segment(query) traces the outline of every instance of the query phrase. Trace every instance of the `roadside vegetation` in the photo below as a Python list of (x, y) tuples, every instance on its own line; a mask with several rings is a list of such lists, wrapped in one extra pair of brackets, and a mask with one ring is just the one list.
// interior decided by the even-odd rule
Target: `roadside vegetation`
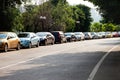
[[(30, 31), (34, 32), (41, 31), (52, 31), (56, 30), (69, 31), (74, 31), (72, 32), (78, 31), (82, 31), (82, 32), (86, 31), (90, 31), (90, 27), (92, 20), (90, 10), (90, 8), (86, 6), (82, 5), (80, 5), (72, 6), (67, 3), (66, 0), (51, 0), (44, 2), (44, 0), (40, 0), (42, 1), (40, 2), (44, 4), (36, 5), (31, 5), (25, 4), (25, 12), (20, 12), (19, 7), (21, 3), (21, 0), (16, 0), (18, 1), (11, 0), (11, 2), (8, 0), (1, 0), (1, 4), (0, 8), (1, 12), (0, 11), (1, 16), (0, 21), (0, 30), (3, 31)], [(26, 1), (27, 0), (23, 0), (24, 4)]]
[[(65, 0), (48, 0), (50, 1), (45, 0), (41, 0), (40, 4), (39, 5), (37, 4), (33, 5), (27, 4), (28, 1), (31, 2), (31, 0), (1, 0), (0, 3), (0, 31), (12, 31), (16, 32), (21, 31), (29, 31), (33, 32), (44, 31), (52, 31), (61, 30), (65, 32), (84, 32), (93, 31), (97, 32), (104, 31), (120, 31), (120, 26), (119, 8), (120, 4), (119, 6), (120, 1), (118, 0), (111, 1), (107, 2), (104, 0), (99, 1), (97, 0), (87, 0), (92, 2), (97, 6), (99, 6), (98, 9), (103, 18), (100, 22), (94, 23), (92, 23), (93, 19), (91, 17), (90, 8), (84, 5), (80, 5), (82, 4), (72, 6), (68, 4), (69, 3)], [(20, 11), (20, 5), (23, 4), (24, 2), (24, 11)]]
[(105, 32), (109, 31), (113, 32), (116, 31), (120, 31), (120, 25), (118, 25), (110, 23), (105, 23), (95, 22), (91, 24), (90, 29), (91, 32), (101, 32), (101, 31)]

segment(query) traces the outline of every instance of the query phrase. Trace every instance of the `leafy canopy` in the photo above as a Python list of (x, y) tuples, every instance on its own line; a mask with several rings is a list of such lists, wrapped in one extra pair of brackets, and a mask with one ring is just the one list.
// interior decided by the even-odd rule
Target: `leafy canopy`
[(120, 0), (86, 0), (91, 2), (100, 8), (97, 9), (100, 10), (101, 15), (105, 18), (105, 22), (112, 22), (113, 23), (120, 24), (120, 20), (119, 22), (120, 18)]

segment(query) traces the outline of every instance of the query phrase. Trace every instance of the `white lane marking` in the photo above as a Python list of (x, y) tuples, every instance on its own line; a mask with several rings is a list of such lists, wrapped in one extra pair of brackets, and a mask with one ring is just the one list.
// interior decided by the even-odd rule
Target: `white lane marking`
[(105, 59), (111, 52), (112, 50), (119, 46), (120, 45), (117, 45), (113, 47), (100, 59), (100, 60), (93, 69), (89, 76), (87, 80), (93, 80), (99, 68)]
[(70, 48), (68, 49), (67, 49), (59, 51), (52, 52), (48, 54), (46, 54), (35, 57), (32, 58), (24, 61), (21, 61), (17, 63), (12, 64), (2, 67), (0, 67), (0, 70), (4, 69), (15, 66), (21, 64), (34, 60), (39, 58), (42, 57), (49, 55), (53, 54), (51, 55), (62, 52), (68, 50), (73, 49), (75, 48)]

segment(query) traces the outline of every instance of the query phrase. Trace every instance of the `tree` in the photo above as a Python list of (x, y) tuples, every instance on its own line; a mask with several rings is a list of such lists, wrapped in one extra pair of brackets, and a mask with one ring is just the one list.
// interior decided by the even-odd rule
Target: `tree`
[(33, 31), (34, 32), (39, 21), (40, 21), (39, 18), (38, 16), (37, 18), (39, 11), (39, 7), (34, 5), (27, 5), (25, 6), (26, 12), (23, 13), (22, 16), (23, 14), (23, 19), (24, 31)]
[(120, 18), (120, 11), (119, 13), (120, 9), (120, 0), (108, 0), (110, 1), (106, 0), (87, 0), (90, 1), (96, 5), (97, 7), (98, 5), (98, 9), (101, 14), (105, 19), (105, 21), (106, 23), (111, 22), (111, 23), (120, 24), (120, 20), (119, 22)]
[(70, 7), (66, 1), (67, 0), (59, 0), (59, 1), (56, 6), (54, 6), (52, 13), (52, 18), (53, 22), (52, 26), (52, 30), (61, 30), (66, 31), (66, 30), (70, 31), (70, 28), (72, 30), (73, 25), (74, 27), (74, 20), (72, 18), (72, 11)]
[(116, 26), (114, 24), (110, 23), (105, 23), (106, 24), (103, 24), (104, 29), (105, 27), (105, 31), (115, 31)]
[(79, 31), (77, 32), (81, 31), (81, 25), (83, 25), (85, 24), (81, 22), (84, 22), (85, 18), (85, 14), (84, 13), (80, 8), (76, 6), (72, 6), (73, 13), (72, 11), (73, 15), (71, 16), (73, 17), (75, 26), (74, 27), (74, 32), (76, 32)]
[(97, 32), (104, 31), (104, 28), (101, 23), (97, 22), (96, 22), (92, 24), (90, 28), (91, 31), (93, 32)]
[[(83, 11), (85, 17), (83, 18), (84, 17), (79, 17), (80, 25), (80, 31), (84, 32), (89, 31), (90, 31), (90, 27), (91, 23), (93, 20), (91, 17), (90, 8), (84, 5), (77, 5), (77, 7)], [(81, 16), (83, 15), (78, 14)]]
[[(18, 5), (22, 3), (22, 1), (26, 1), (26, 0), (0, 0), (0, 31), (10, 31), (11, 30), (11, 28), (13, 25), (12, 24), (13, 22), (18, 15), (17, 14), (15, 15), (14, 12), (17, 12), (16, 9), (18, 9), (16, 8), (16, 5)], [(12, 11), (14, 11), (12, 12)], [(10, 11), (11, 10), (11, 11)], [(19, 13), (19, 12), (18, 13)], [(12, 16), (11, 16), (12, 15)], [(14, 16), (13, 16), (14, 15)], [(16, 16), (16, 17), (15, 16)]]

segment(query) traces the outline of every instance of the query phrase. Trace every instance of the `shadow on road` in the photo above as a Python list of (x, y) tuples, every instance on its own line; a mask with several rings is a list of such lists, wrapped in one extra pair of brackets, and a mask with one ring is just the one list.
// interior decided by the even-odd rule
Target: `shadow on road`
[[(29, 62), (15, 66), (9, 68), (4, 70), (0, 70), (0, 80), (87, 80), (88, 77), (94, 67), (101, 58), (106, 52), (98, 51), (100, 52), (93, 52), (75, 53), (60, 53), (56, 55), (53, 55), (45, 56), (35, 60), (33, 60)], [(111, 52), (110, 56), (111, 55), (113, 56), (109, 57), (108, 55), (108, 58), (106, 68), (104, 68), (102, 69), (106, 71), (110, 69), (107, 69), (108, 66), (116, 68), (116, 66), (120, 69), (120, 63), (119, 65), (120, 60), (120, 56), (119, 51), (115, 51), (117, 52)], [(117, 69), (109, 68), (114, 72), (120, 72)], [(111, 80), (109, 79), (103, 79), (99, 78), (101, 79), (95, 79), (98, 80)], [(99, 74), (103, 74), (105, 73), (101, 71), (99, 71)], [(105, 59), (105, 63), (106, 65), (106, 61)], [(110, 59), (110, 63), (109, 61)], [(116, 80), (115, 78), (114, 80)]]

